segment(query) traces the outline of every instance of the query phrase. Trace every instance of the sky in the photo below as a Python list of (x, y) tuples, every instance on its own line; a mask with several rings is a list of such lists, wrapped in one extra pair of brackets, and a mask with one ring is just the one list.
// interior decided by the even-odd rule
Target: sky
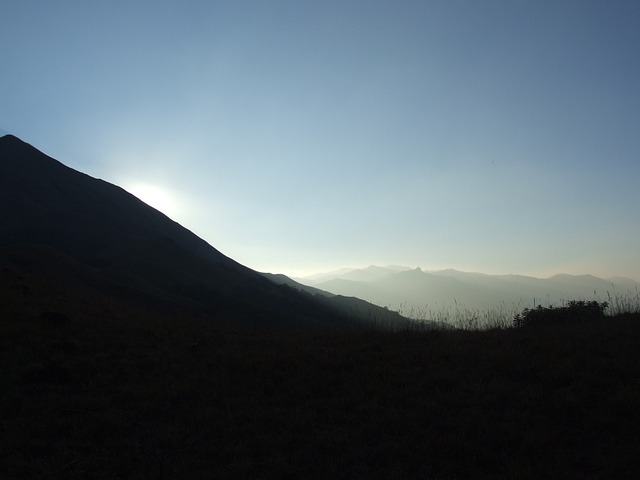
[(235, 260), (256, 270), (300, 276), (343, 267), (396, 264), (432, 270), (450, 268), (494, 274), (513, 273), (544, 277), (559, 273), (640, 277), (640, 2), (575, 0), (262, 1), (129, 0), (112, 2), (5, 0), (0, 17), (0, 135), (13, 134), (73, 168), (121, 186), (155, 206)]

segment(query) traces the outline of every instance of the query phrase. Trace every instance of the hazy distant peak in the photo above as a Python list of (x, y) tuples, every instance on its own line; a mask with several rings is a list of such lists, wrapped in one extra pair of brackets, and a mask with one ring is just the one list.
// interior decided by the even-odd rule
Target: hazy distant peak
[(411, 267), (398, 265), (387, 265), (381, 266), (372, 264), (365, 268), (364, 270), (374, 269), (378, 270), (383, 269), (381, 270), (396, 271), (403, 271), (412, 269)]
[(352, 271), (355, 272), (360, 272), (375, 273), (373, 274), (380, 273), (387, 273), (394, 272), (396, 271), (390, 268), (373, 265), (371, 265), (367, 267), (362, 269), (356, 269)]
[(600, 278), (590, 274), (579, 274), (581, 275), (566, 274), (560, 273), (562, 274), (557, 274), (552, 276), (547, 279), (552, 280), (576, 279), (594, 280), (592, 279), (602, 280)]
[(303, 277), (297, 279), (307, 284), (318, 284), (333, 280), (366, 281), (371, 281), (379, 279), (402, 272), (413, 270), (409, 267), (394, 265), (381, 266), (375, 265), (370, 265), (363, 268), (344, 268), (328, 272), (318, 273)]
[(414, 268), (399, 272), (394, 272), (397, 274), (395, 275), (410, 276), (429, 275), (429, 273), (422, 270), (420, 267), (415, 267), (417, 268)]
[(629, 277), (619, 276), (616, 276), (612, 277), (608, 277), (604, 280), (615, 282), (613, 283), (620, 282), (628, 282), (637, 284), (638, 282), (635, 280)]

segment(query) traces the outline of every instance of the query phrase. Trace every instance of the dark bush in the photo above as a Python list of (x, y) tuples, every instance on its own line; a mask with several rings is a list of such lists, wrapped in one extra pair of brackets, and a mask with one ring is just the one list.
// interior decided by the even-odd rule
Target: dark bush
[(540, 304), (537, 308), (529, 309), (524, 309), (522, 313), (516, 314), (512, 324), (516, 327), (539, 326), (570, 322), (571, 323), (594, 319), (603, 318), (605, 309), (609, 306), (607, 302), (600, 303), (596, 301), (573, 300), (568, 302), (567, 306), (559, 307), (542, 307)]

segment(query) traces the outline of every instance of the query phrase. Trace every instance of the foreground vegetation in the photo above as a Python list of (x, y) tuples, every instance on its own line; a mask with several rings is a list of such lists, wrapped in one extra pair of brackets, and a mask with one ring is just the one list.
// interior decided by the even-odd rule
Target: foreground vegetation
[(606, 292), (605, 302), (594, 292), (596, 299), (586, 300), (585, 299), (564, 301), (559, 305), (552, 305), (544, 306), (534, 301), (533, 307), (527, 307), (525, 302), (521, 301), (516, 304), (507, 304), (503, 302), (485, 310), (470, 308), (455, 301), (453, 305), (437, 309), (427, 307), (406, 309), (401, 306), (397, 309), (403, 316), (412, 320), (412, 324), (406, 327), (417, 331), (430, 329), (434, 325), (449, 326), (462, 330), (473, 330), (502, 329), (523, 326), (528, 323), (538, 324), (556, 320), (563, 321), (580, 321), (589, 318), (609, 316), (613, 317), (630, 313), (640, 313), (640, 290), (636, 289), (623, 294)]
[(326, 334), (244, 331), (187, 315), (153, 314), (90, 302), (71, 305), (52, 293), (45, 308), (26, 292), (3, 289), (0, 300), (0, 479), (82, 478), (159, 479), (262, 478), (637, 478), (640, 467), (640, 316), (636, 314), (586, 318), (580, 324), (563, 322), (536, 328), (403, 332), (355, 331)]
[(623, 316), (576, 330), (564, 328), (539, 331), (436, 332), (417, 334), (352, 333), (341, 335), (294, 336), (225, 331), (183, 321), (82, 324), (51, 315), (10, 325), (3, 319), (0, 470), (3, 478), (359, 478), (488, 478), (501, 477), (632, 478), (637, 467), (640, 448), (640, 390), (639, 317)]

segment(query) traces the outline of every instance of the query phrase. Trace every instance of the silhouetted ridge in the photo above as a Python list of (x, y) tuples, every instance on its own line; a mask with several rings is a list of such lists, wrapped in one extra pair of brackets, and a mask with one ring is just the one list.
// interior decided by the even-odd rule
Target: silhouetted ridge
[[(7, 229), (4, 223), (0, 228), (2, 243), (25, 242), (45, 243), (59, 248), (73, 257), (81, 257), (85, 260), (94, 260), (103, 254), (110, 255), (114, 245), (123, 240), (138, 240), (150, 235), (162, 237), (192, 250), (210, 261), (214, 255), (216, 261), (225, 264), (235, 263), (195, 235), (119, 187), (77, 171), (66, 166), (12, 135), (0, 138), (0, 185), (3, 202), (0, 206), (0, 214), (6, 218), (12, 218), (21, 222), (30, 220), (36, 225), (30, 224), (29, 228)], [(74, 240), (71, 235), (81, 233), (76, 230), (81, 229), (85, 234)]]
[[(256, 272), (230, 259), (188, 230), (119, 187), (77, 171), (66, 166), (12, 135), (5, 135), (0, 140), (0, 263), (21, 259), (22, 264), (37, 263), (39, 273), (47, 264), (52, 266), (46, 275), (68, 283), (99, 285), (101, 295), (108, 291), (126, 292), (127, 298), (154, 298), (179, 304), (185, 300), (190, 307), (197, 306), (219, 318), (240, 320), (245, 324), (269, 326), (298, 326), (304, 328), (320, 328), (344, 326), (350, 323), (332, 307), (320, 303), (292, 288), (274, 284)], [(60, 264), (68, 266), (60, 273)]]

